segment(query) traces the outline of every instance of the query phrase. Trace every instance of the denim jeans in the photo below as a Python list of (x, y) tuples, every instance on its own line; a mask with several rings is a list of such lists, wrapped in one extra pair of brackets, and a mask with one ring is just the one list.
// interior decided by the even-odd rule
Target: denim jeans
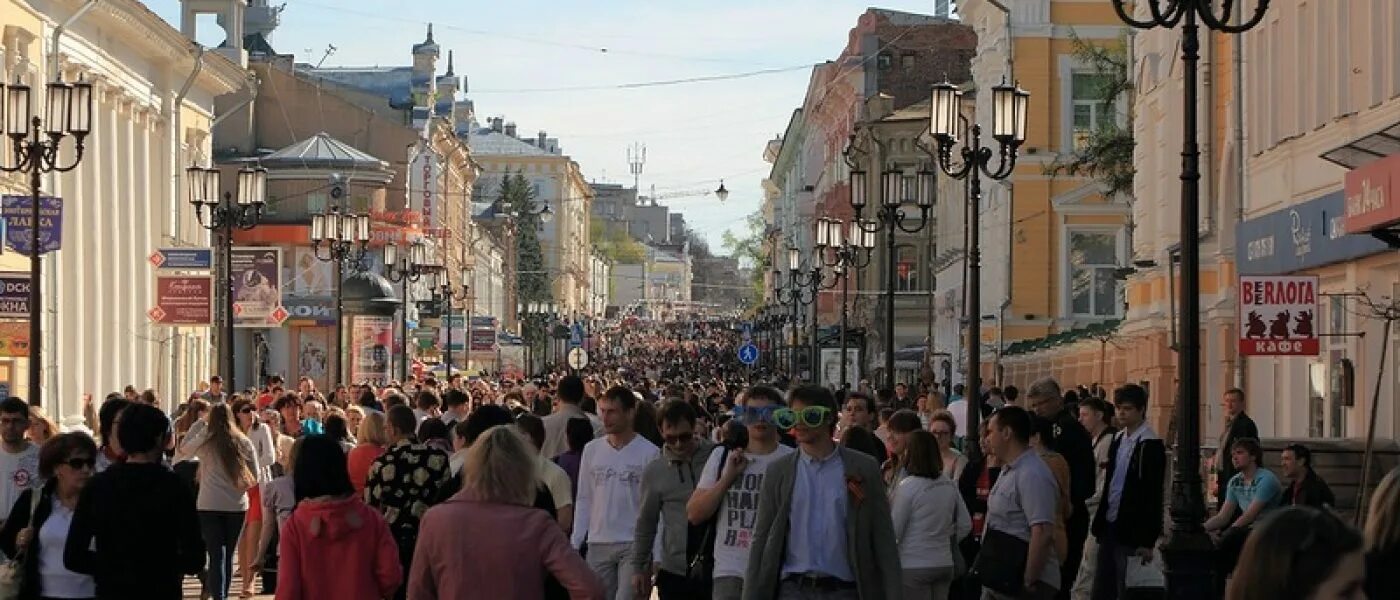
[(204, 580), (204, 590), (211, 600), (227, 600), (233, 571), (233, 562), (236, 546), (244, 524), (245, 512), (199, 511), (198, 516), (202, 535), (208, 555)]
[(632, 543), (589, 543), (586, 560), (589, 565), (602, 581), (605, 589), (605, 599), (610, 600), (633, 600), (634, 595), (632, 578), (636, 571), (632, 564), (631, 553)]

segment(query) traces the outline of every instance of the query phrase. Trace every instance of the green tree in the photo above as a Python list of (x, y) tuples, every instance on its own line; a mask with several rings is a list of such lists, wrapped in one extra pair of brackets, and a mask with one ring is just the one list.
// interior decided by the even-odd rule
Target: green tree
[(626, 233), (621, 223), (595, 218), (590, 222), (590, 233), (592, 242), (602, 255), (615, 264), (639, 264), (645, 261), (646, 253), (645, 248), (637, 241)]
[(532, 184), (519, 172), (512, 174), (507, 172), (501, 183), (498, 193), (498, 201), (511, 213), (517, 217), (516, 237), (518, 301), (523, 303), (551, 301), (552, 293), (538, 234), (540, 219), (534, 207), (535, 194)]
[(731, 231), (727, 231), (723, 234), (721, 246), (742, 264), (752, 266), (750, 285), (752, 286), (750, 307), (761, 304), (764, 294), (764, 276), (771, 266), (771, 260), (766, 249), (766, 237), (768, 225), (761, 211), (756, 211), (745, 218), (745, 226), (742, 235), (736, 235)]
[[(1132, 133), (1132, 108), (1130, 104), (1127, 127), (1120, 127), (1114, 122), (1103, 124), (1092, 130), (1080, 146), (1067, 155), (1063, 154), (1046, 168), (1046, 174), (1088, 177), (1094, 179), (1104, 187), (1106, 197), (1131, 197), (1135, 172), (1133, 157), (1135, 143)], [(1106, 107), (1114, 107), (1119, 100), (1134, 89), (1129, 73), (1126, 40), (1110, 45), (1094, 45), (1074, 36), (1072, 40), (1074, 56), (1100, 75), (1096, 80), (1098, 86), (1097, 95)]]

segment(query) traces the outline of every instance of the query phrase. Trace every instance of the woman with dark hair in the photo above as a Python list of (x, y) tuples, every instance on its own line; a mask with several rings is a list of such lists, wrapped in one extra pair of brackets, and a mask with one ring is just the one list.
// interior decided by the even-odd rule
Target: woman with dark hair
[(850, 426), (842, 433), (840, 445), (863, 453), (882, 463), (885, 458), (886, 452), (883, 444), (870, 430), (860, 426)]
[(20, 494), (0, 533), (0, 550), (21, 562), (23, 574), (19, 600), (30, 600), (42, 598), (96, 598), (96, 584), (92, 576), (73, 572), (65, 567), (63, 557), (66, 541), (81, 491), (94, 472), (97, 448), (92, 439), (84, 433), (72, 432), (51, 437), (39, 450), (39, 474), (45, 481), (43, 488), (26, 490)]
[(565, 430), (566, 434), (567, 450), (554, 458), (554, 462), (562, 468), (569, 476), (571, 483), (571, 491), (572, 497), (577, 497), (578, 477), (584, 446), (595, 438), (591, 422), (587, 419), (575, 417), (567, 421)]
[(634, 428), (637, 434), (659, 448), (664, 444), (658, 422), (656, 406), (650, 402), (644, 401), (637, 401), (634, 422)]
[(327, 416), (324, 422), (324, 435), (329, 438), (337, 442), (347, 454), (355, 448), (355, 443), (349, 432), (347, 419), (337, 414), (332, 414)]
[(906, 474), (893, 488), (891, 493), (892, 521), (900, 555), (904, 594), (906, 598), (946, 600), (956, 573), (958, 542), (971, 532), (970, 516), (953, 481), (944, 475), (940, 441), (927, 431), (918, 430), (908, 434), (899, 460)]
[(1364, 588), (1366, 570), (1362, 535), (1330, 512), (1306, 506), (1295, 506), (1274, 511), (1248, 536), (1228, 586), (1226, 600), (1361, 600), (1367, 598)]
[(452, 453), (452, 444), (448, 427), (446, 423), (435, 416), (421, 420), (417, 432), (417, 436), (420, 442), (430, 447), (438, 449), (447, 454)]
[(242, 588), (239, 595), (241, 599), (253, 596), (253, 571), (252, 567), (263, 516), (260, 486), (272, 480), (271, 466), (276, 462), (276, 450), (271, 427), (257, 419), (255, 403), (239, 395), (232, 404), (238, 428), (252, 443), (258, 468), (255, 474), (258, 485), (248, 488), (248, 510), (242, 533), (239, 538), (237, 550), (242, 574)]
[[(258, 484), (256, 474), (259, 470), (254, 445), (238, 428), (229, 403), (211, 405), (208, 417), (195, 423), (177, 451), (177, 459), (195, 457), (199, 458), (197, 506), (201, 531), (209, 557), (204, 582), (205, 592), (214, 600), (223, 600), (227, 598), (233, 572), (233, 558), (249, 506), (248, 490)], [(234, 403), (243, 398), (235, 394)]]
[[(99, 473), (112, 464), (123, 461), (123, 457), (120, 445), (115, 438), (113, 427), (118, 414), (132, 403), (115, 394), (110, 394), (101, 406), (98, 413), (99, 429), (99, 454), (97, 458), (96, 468)], [(199, 404), (191, 403), (191, 409), (197, 408)], [(181, 433), (177, 428), (177, 437)], [(207, 411), (207, 401), (204, 406)]]
[(393, 595), (404, 579), (397, 548), (386, 522), (380, 514), (367, 506), (354, 492), (346, 466), (345, 454), (338, 443), (325, 436), (311, 436), (302, 440), (292, 476), (298, 505), (282, 530), (279, 545), (277, 600), (306, 600), (325, 598), (352, 600), (379, 600)]

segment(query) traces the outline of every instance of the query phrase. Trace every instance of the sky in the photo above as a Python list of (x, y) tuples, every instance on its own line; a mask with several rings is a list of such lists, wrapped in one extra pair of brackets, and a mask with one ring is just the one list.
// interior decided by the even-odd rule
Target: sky
[[(423, 41), (429, 21), (443, 53), (438, 72), (445, 70), (447, 50), (455, 51), (455, 74), (464, 76), (480, 122), (497, 115), (516, 123), (523, 138), (546, 130), (579, 165), (588, 181), (631, 184), (627, 151), (634, 142), (646, 145), (646, 159), (640, 180), (644, 195), (654, 184), (657, 195), (691, 192), (697, 194), (660, 201), (685, 215), (687, 222), (720, 254), (723, 232), (742, 233), (744, 218), (762, 204), (762, 181), (770, 169), (761, 156), (766, 142), (781, 134), (805, 95), (812, 65), (838, 57), (850, 30), (869, 4), (846, 0), (519, 0), (505, 2), (350, 0), (286, 0), (281, 23), (270, 41), (280, 53), (295, 54), (298, 62), (324, 62), (324, 66), (411, 65), (411, 45)], [(684, 84), (615, 88), (624, 84), (732, 75), (772, 70), (764, 74)], [(145, 0), (151, 8), (178, 28), (180, 0)], [(930, 14), (934, 0), (887, 0), (879, 7)], [(198, 42), (213, 46), (225, 38), (212, 17), (200, 20)], [(722, 205), (712, 193), (722, 179), (731, 196)], [(544, 91), (581, 86), (610, 89)]]

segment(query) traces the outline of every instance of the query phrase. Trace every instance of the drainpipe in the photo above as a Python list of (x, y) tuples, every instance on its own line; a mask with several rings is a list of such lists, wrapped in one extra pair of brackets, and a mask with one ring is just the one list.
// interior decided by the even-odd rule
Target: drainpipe
[[(1006, 313), (1012, 302), (1014, 264), (1013, 255), (1015, 239), (1014, 232), (1015, 225), (1014, 212), (1014, 183), (1010, 177), (999, 182), (1006, 190), (1007, 249), (1005, 259), (1005, 295), (998, 309), (998, 338), (994, 377), (997, 386), (1002, 386), (1002, 356), (1005, 346)], [(1012, 14), (1009, 7), (1000, 0), (987, 0), (992, 5), (1004, 14), (1007, 39), (1006, 49), (1008, 81), (1015, 82), (1014, 36), (1012, 30)]]
[[(194, 51), (194, 65), (176, 97), (171, 100), (167, 95), (162, 104), (162, 121), (171, 125), (171, 129), (166, 136), (167, 151), (166, 158), (166, 166), (170, 174), (172, 186), (167, 192), (171, 202), (170, 218), (163, 223), (162, 241), (178, 242), (180, 216), (183, 203), (180, 198), (184, 171), (179, 164), (181, 154), (183, 123), (181, 107), (185, 98), (203, 67), (203, 57), (206, 50), (203, 46), (196, 45)], [(182, 357), (187, 343), (184, 334), (177, 334), (176, 343), (169, 344), (167, 350), (170, 354), (170, 374), (172, 378), (165, 386), (172, 398), (176, 393), (181, 371), (180, 365), (190, 366)]]
[[(258, 85), (259, 81), (255, 74), (249, 73), (245, 86), (248, 95), (247, 99), (242, 101), (226, 110), (221, 114), (217, 115), (210, 124), (211, 136), (214, 128), (219, 124), (232, 115), (236, 114), (244, 108), (251, 106), (256, 99), (258, 94)], [(190, 85), (193, 81), (193, 75), (197, 75), (198, 71), (195, 71), (186, 86)], [(201, 55), (204, 49), (201, 45)]]
[(62, 23), (56, 26), (52, 34), (52, 48), (50, 57), (51, 63), (51, 75), (55, 81), (61, 80), (60, 70), (59, 51), (60, 38), (67, 29), (84, 15), (97, 4), (101, 0), (89, 0), (77, 10), (77, 11)]
[[(1232, 42), (1232, 61), (1234, 129), (1233, 134), (1235, 145), (1234, 150), (1236, 187), (1237, 195), (1235, 213), (1236, 225), (1244, 220), (1245, 202), (1248, 197), (1248, 180), (1246, 176), (1245, 151), (1244, 100), (1244, 80), (1242, 72), (1243, 62), (1243, 44), (1242, 35), (1231, 36)], [(1245, 389), (1247, 377), (1247, 358), (1239, 354), (1236, 347), (1235, 387)], [(1236, 6), (1237, 14), (1242, 15), (1243, 6)], [(1237, 245), (1241, 242), (1236, 237), (1233, 242)]]

